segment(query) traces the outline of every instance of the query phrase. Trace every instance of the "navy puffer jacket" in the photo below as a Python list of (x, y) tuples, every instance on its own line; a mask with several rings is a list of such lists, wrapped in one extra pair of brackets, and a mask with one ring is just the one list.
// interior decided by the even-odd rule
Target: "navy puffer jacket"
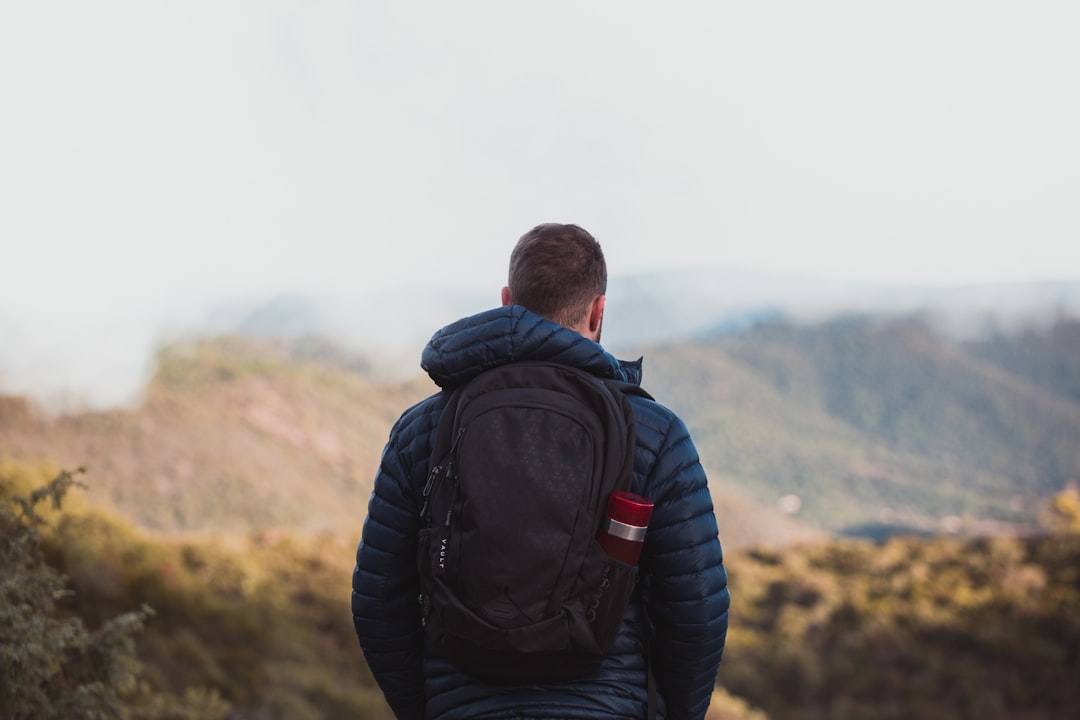
[[(630, 396), (638, 424), (632, 491), (653, 499), (655, 507), (641, 558), (643, 601), (629, 605), (613, 652), (596, 672), (575, 682), (509, 687), (487, 685), (457, 670), (426, 645), (420, 621), (419, 586), (416, 562), (421, 490), (425, 482), (436, 426), (448, 394), (441, 391), (406, 411), (393, 428), (376, 477), (353, 577), (352, 609), (355, 628), (370, 669), (397, 717), (442, 720), (486, 718), (644, 718), (647, 698), (646, 634), (651, 623), (650, 654), (660, 696), (660, 716), (672, 720), (705, 716), (725, 642), (729, 597), (711, 498), (697, 452), (683, 423), (668, 408), (642, 397)], [(465, 318), (437, 332), (423, 352), (422, 366), (440, 387), (451, 388), (494, 366), (521, 360), (542, 360), (566, 363), (599, 376), (640, 383), (641, 363), (621, 363), (593, 341), (517, 306), (508, 306)]]

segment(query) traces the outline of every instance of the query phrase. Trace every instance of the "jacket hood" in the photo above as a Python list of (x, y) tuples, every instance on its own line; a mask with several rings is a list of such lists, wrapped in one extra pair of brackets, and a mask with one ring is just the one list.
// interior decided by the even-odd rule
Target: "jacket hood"
[(517, 304), (493, 309), (461, 319), (437, 331), (423, 350), (421, 366), (439, 387), (452, 387), (467, 381), (487, 370), (510, 362), (530, 360), (556, 362), (576, 367), (599, 377), (640, 384), (642, 361), (620, 361), (604, 350), (602, 346), (571, 330), (546, 319)]

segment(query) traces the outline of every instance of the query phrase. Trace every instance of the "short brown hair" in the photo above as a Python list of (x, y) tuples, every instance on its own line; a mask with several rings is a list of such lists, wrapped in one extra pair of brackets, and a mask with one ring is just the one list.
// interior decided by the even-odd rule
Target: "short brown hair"
[(550, 223), (537, 226), (521, 237), (511, 254), (508, 285), (512, 301), (548, 319), (567, 327), (572, 327), (580, 322), (594, 298), (606, 293), (607, 274), (606, 263), (599, 243), (585, 230), (575, 225)]

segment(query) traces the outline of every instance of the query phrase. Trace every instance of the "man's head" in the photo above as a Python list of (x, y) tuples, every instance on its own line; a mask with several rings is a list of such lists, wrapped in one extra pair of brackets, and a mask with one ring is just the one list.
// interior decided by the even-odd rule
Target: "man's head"
[(502, 292), (503, 305), (519, 304), (544, 317), (599, 342), (607, 282), (606, 263), (599, 243), (585, 230), (575, 225), (550, 223), (537, 226), (521, 237), (511, 254), (508, 285)]

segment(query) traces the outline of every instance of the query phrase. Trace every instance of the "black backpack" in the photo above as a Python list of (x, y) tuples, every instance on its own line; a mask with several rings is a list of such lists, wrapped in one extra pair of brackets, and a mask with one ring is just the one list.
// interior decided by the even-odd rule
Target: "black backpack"
[(626, 394), (650, 395), (629, 383), (602, 380), (571, 367), (554, 363), (518, 362), (491, 369), (453, 391), (438, 424), (429, 477), (423, 492), (418, 560), (425, 632), (441, 654), (465, 672), (494, 684), (554, 681), (581, 676), (596, 668), (613, 645), (638, 569), (608, 558), (595, 541), (611, 491), (629, 489), (633, 468), (636, 422)]

